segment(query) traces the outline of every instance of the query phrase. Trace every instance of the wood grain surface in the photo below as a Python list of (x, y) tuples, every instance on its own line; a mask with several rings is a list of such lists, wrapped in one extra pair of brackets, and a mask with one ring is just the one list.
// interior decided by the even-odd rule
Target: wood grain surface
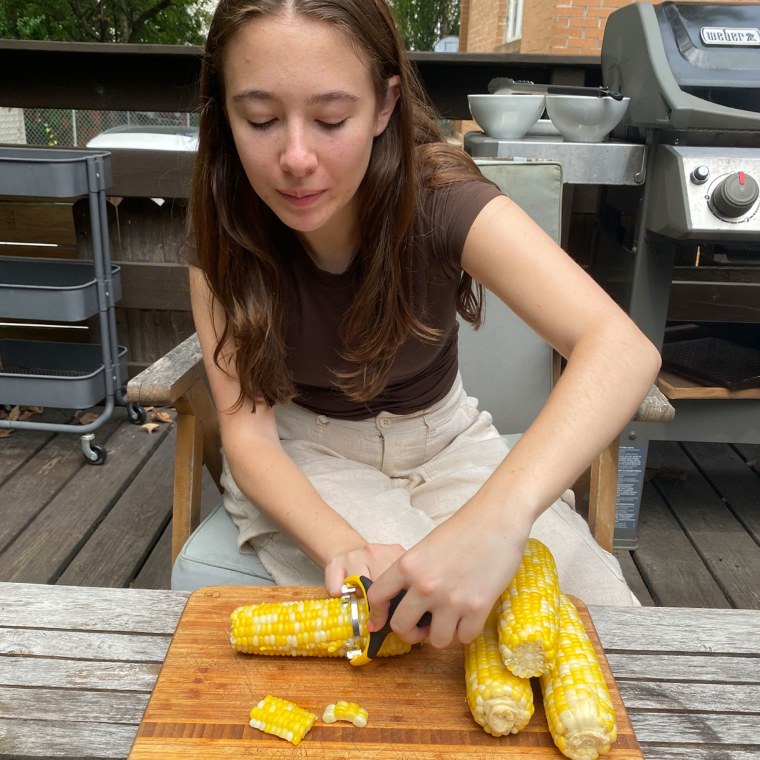
[[(535, 714), (527, 728), (515, 736), (492, 738), (473, 721), (466, 703), (462, 646), (452, 645), (443, 651), (421, 645), (405, 656), (377, 660), (358, 669), (342, 659), (253, 656), (234, 652), (229, 643), (229, 613), (240, 604), (318, 597), (324, 593), (320, 588), (219, 586), (200, 589), (190, 596), (177, 628), (130, 753), (129, 760), (155, 760), (173, 758), (188, 760), (216, 760), (220, 758), (314, 758), (336, 760), (420, 760), (472, 758), (528, 758), (538, 760), (562, 757), (549, 735), (537, 685)], [(319, 716), (312, 730), (297, 747), (247, 726), (249, 709), (268, 693), (293, 701)], [(600, 660), (617, 712), (618, 738), (608, 756), (612, 760), (642, 760), (642, 754), (586, 607), (575, 601)], [(355, 700), (369, 710), (369, 723), (363, 730), (346, 723), (323, 724), (320, 719), (324, 706), (339, 699)]]

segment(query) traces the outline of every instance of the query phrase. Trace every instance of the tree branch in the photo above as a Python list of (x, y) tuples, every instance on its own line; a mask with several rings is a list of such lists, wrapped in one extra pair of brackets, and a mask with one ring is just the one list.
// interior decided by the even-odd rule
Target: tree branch
[(68, 4), (71, 11), (81, 29), (85, 32), (88, 37), (97, 42), (103, 41), (97, 31), (92, 25), (91, 19), (88, 18), (88, 15), (77, 0), (68, 0)]
[(149, 8), (134, 21), (129, 37), (128, 42), (133, 42), (137, 40), (142, 29), (148, 21), (172, 5), (172, 0), (160, 0), (156, 4)]

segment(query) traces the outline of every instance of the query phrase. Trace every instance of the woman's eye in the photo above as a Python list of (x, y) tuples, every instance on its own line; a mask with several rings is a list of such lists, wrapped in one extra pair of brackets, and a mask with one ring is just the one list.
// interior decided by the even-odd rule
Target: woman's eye
[(342, 119), (341, 121), (335, 122), (318, 121), (321, 127), (327, 130), (333, 130), (338, 129), (345, 125), (348, 119)]
[(249, 125), (254, 129), (259, 130), (264, 130), (273, 125), (276, 119), (271, 119), (263, 122), (259, 122), (248, 120)]

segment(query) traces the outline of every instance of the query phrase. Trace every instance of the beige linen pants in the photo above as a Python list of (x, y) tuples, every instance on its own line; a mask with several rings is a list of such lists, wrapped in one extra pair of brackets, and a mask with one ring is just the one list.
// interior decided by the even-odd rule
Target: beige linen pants
[[(508, 446), (493, 425), (491, 415), (477, 409), (477, 400), (466, 395), (459, 377), (446, 397), (424, 411), (403, 416), (385, 412), (367, 420), (351, 421), (320, 416), (291, 403), (277, 407), (276, 415), (283, 448), (304, 472), (328, 504), (341, 514), (369, 543), (399, 543), (408, 549), (455, 512), (474, 494), (508, 453)], [(595, 542), (585, 521), (565, 502), (559, 499), (535, 521), (531, 534), (548, 545), (556, 560), (562, 589), (589, 604), (638, 604), (624, 580), (618, 561)], [(241, 551), (255, 550), (265, 568), (279, 585), (323, 585), (325, 573), (243, 495), (235, 483), (225, 460), (222, 480), (225, 506), (240, 531), (238, 542)]]

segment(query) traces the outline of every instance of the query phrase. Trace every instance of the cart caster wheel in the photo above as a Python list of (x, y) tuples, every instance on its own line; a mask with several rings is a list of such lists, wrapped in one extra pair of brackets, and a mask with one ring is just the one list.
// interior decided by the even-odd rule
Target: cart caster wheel
[(107, 452), (105, 448), (99, 445), (95, 444), (90, 447), (91, 451), (91, 455), (85, 455), (89, 464), (96, 465), (101, 465), (105, 463), (107, 458)]
[(94, 434), (84, 434), (81, 439), (81, 446), (84, 457), (89, 464), (96, 465), (100, 465), (104, 464), (107, 458), (107, 452), (105, 448), (97, 444), (93, 444)]
[(129, 402), (126, 407), (128, 419), (132, 424), (141, 425), (147, 421), (147, 413), (143, 407), (137, 402)]

